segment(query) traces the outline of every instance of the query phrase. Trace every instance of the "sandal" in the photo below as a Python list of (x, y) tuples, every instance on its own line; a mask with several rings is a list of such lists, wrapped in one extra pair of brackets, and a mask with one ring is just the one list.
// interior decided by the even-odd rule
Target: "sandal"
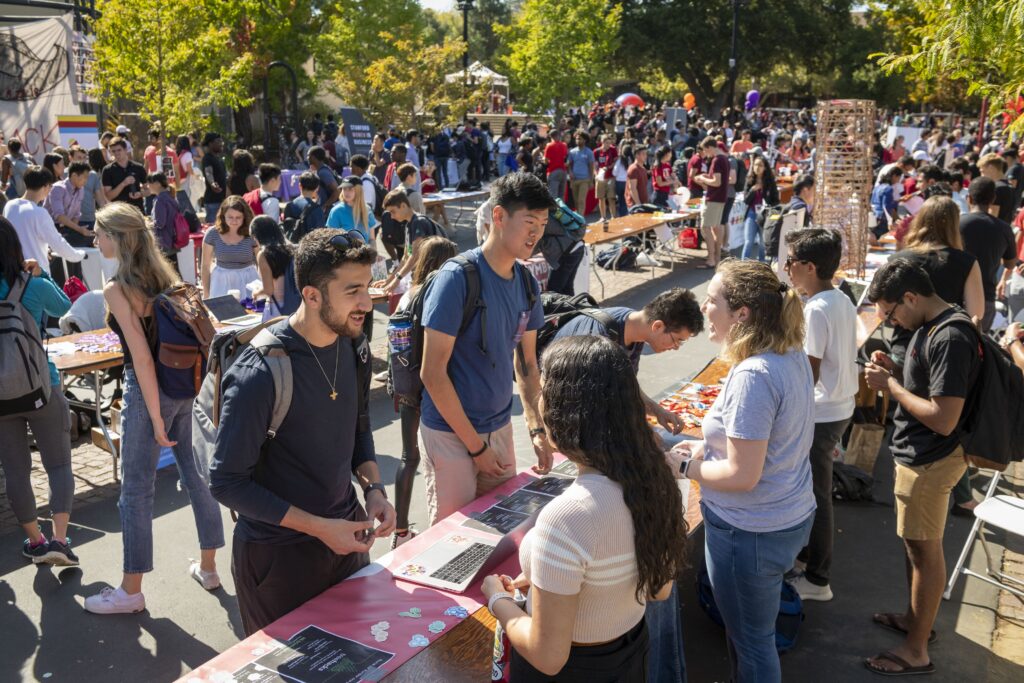
[[(888, 630), (899, 633), (903, 635), (907, 635), (907, 630), (900, 626), (896, 618), (901, 615), (894, 613), (876, 613), (872, 618), (874, 623)], [(930, 631), (928, 643), (933, 644), (937, 639), (937, 633), (933, 630)]]
[[(913, 666), (903, 659), (890, 651), (884, 651), (875, 656), (874, 658), (865, 660), (864, 665), (870, 671), (881, 675), (890, 676), (922, 675), (931, 674), (935, 672), (934, 664), (930, 662), (922, 666)], [(880, 667), (871, 660), (885, 660), (902, 667), (898, 670), (888, 670)]]
[(708, 264), (702, 264), (697, 266), (696, 265), (696, 269), (703, 270), (715, 269), (715, 266)]

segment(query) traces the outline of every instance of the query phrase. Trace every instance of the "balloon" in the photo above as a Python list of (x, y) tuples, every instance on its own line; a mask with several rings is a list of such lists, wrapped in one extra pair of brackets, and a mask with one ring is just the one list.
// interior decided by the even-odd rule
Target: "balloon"
[(749, 111), (757, 107), (759, 103), (760, 97), (760, 93), (756, 90), (751, 90), (746, 94), (745, 107), (746, 110)]
[(692, 109), (696, 106), (695, 96), (691, 93), (686, 93), (684, 96), (684, 106), (688, 111)]
[(643, 99), (635, 93), (625, 93), (616, 98), (616, 102), (622, 106), (632, 106), (642, 108), (645, 106)]

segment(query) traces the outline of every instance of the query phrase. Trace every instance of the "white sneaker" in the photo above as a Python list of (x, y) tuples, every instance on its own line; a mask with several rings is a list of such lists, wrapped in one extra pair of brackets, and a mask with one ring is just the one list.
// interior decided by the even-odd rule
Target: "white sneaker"
[(814, 584), (807, 580), (806, 576), (801, 575), (790, 582), (790, 583), (798, 593), (802, 600), (821, 601), (826, 602), (833, 600), (833, 594), (829, 585), (819, 586)]
[(146, 609), (144, 595), (140, 592), (136, 594), (128, 594), (120, 587), (115, 589), (108, 587), (101, 590), (99, 594), (87, 597), (84, 603), (84, 610), (96, 614), (115, 614), (138, 613)]
[(196, 561), (192, 561), (189, 568), (189, 575), (201, 585), (205, 590), (210, 591), (215, 590), (221, 586), (221, 582), (217, 571), (207, 572), (201, 569), (200, 563)]

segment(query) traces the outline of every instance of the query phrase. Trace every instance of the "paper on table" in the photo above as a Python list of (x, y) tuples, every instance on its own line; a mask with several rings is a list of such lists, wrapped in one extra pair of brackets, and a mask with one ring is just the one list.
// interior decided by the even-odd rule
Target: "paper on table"
[(46, 344), (46, 350), (48, 355), (52, 356), (69, 355), (75, 353), (77, 348), (73, 342), (52, 342)]

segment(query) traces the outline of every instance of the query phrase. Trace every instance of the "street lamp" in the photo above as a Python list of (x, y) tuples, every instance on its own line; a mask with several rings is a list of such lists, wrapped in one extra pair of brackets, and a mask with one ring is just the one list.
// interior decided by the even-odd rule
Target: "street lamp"
[(733, 105), (735, 96), (735, 81), (737, 77), (738, 22), (739, 8), (741, 0), (732, 0), (732, 22), (731, 49), (729, 63), (729, 98), (728, 105), (731, 109)]
[(464, 77), (468, 80), (469, 53), (468, 34), (468, 13), (473, 8), (474, 0), (457, 0), (457, 9), (462, 12), (463, 18), (463, 38), (465, 45), (463, 57)]

